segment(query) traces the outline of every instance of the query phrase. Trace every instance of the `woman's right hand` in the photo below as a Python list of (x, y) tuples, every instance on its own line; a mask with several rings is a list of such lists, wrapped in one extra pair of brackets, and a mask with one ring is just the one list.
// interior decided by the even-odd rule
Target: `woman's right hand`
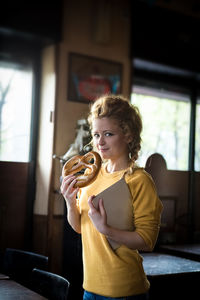
[(74, 188), (74, 184), (77, 182), (76, 178), (77, 177), (73, 175), (69, 175), (65, 177), (64, 177), (61, 185), (60, 190), (66, 202), (67, 206), (72, 207), (76, 205), (76, 196), (78, 192), (79, 188)]
[(69, 175), (63, 178), (60, 190), (65, 200), (67, 208), (67, 217), (68, 221), (71, 226), (77, 233), (81, 233), (81, 229), (80, 214), (77, 204), (77, 200), (76, 197), (79, 190), (79, 187), (75, 188), (74, 185), (75, 184), (77, 180), (75, 176), (73, 175)]

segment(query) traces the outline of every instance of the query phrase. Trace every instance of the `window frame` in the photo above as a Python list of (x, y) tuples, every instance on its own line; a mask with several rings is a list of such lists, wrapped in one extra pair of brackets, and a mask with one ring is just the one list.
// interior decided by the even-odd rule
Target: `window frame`
[[(4, 43), (0, 44), (0, 57), (1, 61), (8, 61), (14, 64), (20, 64), (24, 65), (28, 64), (32, 66), (33, 77), (32, 80), (32, 104), (31, 117), (30, 136), (30, 140), (29, 161), (26, 163), (18, 163), (21, 164), (27, 164), (28, 168), (28, 173), (25, 184), (28, 186), (27, 190), (26, 221), (26, 228), (24, 240), (27, 247), (29, 247), (32, 243), (33, 217), (33, 209), (35, 197), (36, 185), (36, 165), (39, 130), (39, 123), (40, 101), (40, 95), (41, 73), (41, 45), (37, 43), (27, 42), (22, 39), (18, 39), (15, 35), (8, 39), (4, 35), (3, 38)], [(15, 164), (15, 162), (5, 162), (11, 164)]]
[(200, 79), (198, 75), (191, 71), (187, 71), (146, 61), (136, 58), (133, 61), (133, 69), (132, 84), (131, 88), (133, 89), (134, 85), (144, 87), (160, 90), (161, 86), (166, 92), (171, 92), (183, 94), (187, 94), (189, 96), (191, 107), (190, 115), (189, 134), (189, 141), (188, 164), (188, 172), (195, 172), (195, 143), (196, 107), (198, 96), (198, 86)]

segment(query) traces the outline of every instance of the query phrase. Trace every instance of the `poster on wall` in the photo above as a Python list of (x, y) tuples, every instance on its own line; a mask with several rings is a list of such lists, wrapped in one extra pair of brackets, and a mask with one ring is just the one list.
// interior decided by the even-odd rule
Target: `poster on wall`
[(100, 96), (104, 94), (112, 93), (113, 94), (121, 94), (122, 76), (122, 64), (114, 61), (100, 59), (95, 57), (88, 56), (75, 53), (70, 53), (69, 56), (68, 81), (68, 100), (70, 101), (86, 103), (92, 102)]

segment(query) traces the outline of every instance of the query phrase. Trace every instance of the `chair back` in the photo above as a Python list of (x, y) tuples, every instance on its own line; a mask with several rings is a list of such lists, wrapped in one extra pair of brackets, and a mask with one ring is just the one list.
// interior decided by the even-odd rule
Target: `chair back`
[(42, 269), (47, 270), (48, 266), (48, 257), (43, 255), (32, 252), (16, 249), (10, 248), (6, 248), (3, 261), (3, 272), (7, 275), (14, 279), (16, 281), (26, 286), (29, 286), (30, 280), (32, 275), (32, 271), (34, 268), (38, 268)]
[(70, 284), (68, 280), (65, 278), (57, 274), (50, 272), (34, 268), (32, 272), (32, 289), (39, 294), (49, 299), (50, 300), (67, 300), (68, 296), (68, 292)]

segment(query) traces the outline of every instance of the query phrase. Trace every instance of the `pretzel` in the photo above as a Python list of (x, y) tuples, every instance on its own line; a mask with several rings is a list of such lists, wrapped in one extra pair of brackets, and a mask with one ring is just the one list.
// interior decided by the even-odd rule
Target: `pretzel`
[[(62, 172), (62, 177), (64, 178), (65, 176), (73, 174), (77, 177), (77, 181), (74, 186), (75, 187), (84, 187), (92, 183), (95, 179), (100, 169), (101, 165), (101, 158), (99, 154), (96, 152), (92, 151), (87, 153), (83, 156), (78, 155), (73, 157), (66, 162), (63, 167)], [(83, 170), (84, 168), (84, 173), (77, 173)], [(91, 161), (93, 158), (94, 162), (92, 163)]]

